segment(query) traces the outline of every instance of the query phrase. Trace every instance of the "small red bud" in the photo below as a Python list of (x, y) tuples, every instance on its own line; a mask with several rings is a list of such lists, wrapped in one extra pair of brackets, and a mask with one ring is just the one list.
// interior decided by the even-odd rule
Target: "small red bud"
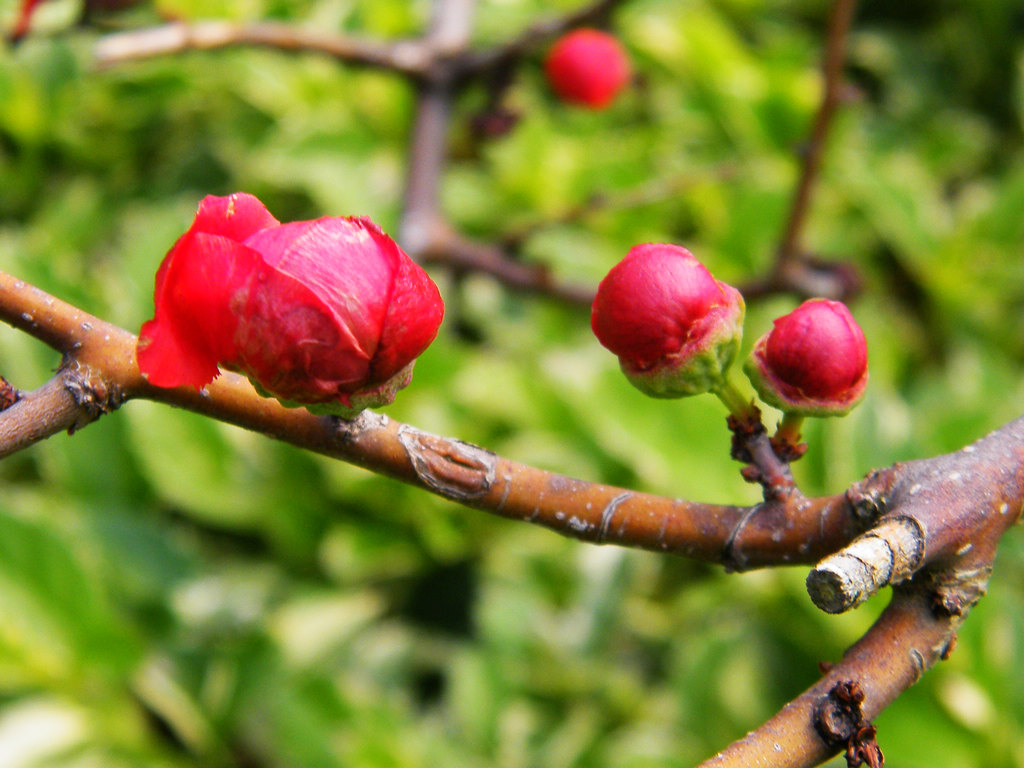
[(545, 70), (549, 84), (564, 101), (597, 110), (607, 108), (630, 79), (629, 61), (625, 51), (617, 39), (609, 34), (595, 29), (583, 28), (568, 33), (559, 39), (550, 50), (545, 63)]
[(868, 379), (866, 342), (863, 332), (843, 303), (826, 299), (810, 299), (789, 314), (775, 320), (773, 328), (758, 340), (745, 367), (747, 373), (763, 400), (786, 412), (808, 416), (845, 415), (863, 396)]
[(365, 218), (331, 218), (280, 224), (254, 196), (205, 197), (193, 223), (166, 256), (156, 276), (155, 317), (142, 326), (137, 353), (139, 367), (150, 383), (160, 387), (203, 386), (218, 375), (218, 365), (246, 374), (262, 393), (272, 395), (288, 405), (313, 405), (319, 411), (346, 415), (391, 402), (397, 390), (410, 383), (413, 361), (434, 340), (444, 311), (437, 288), (426, 273), (374, 224)]
[(642, 244), (634, 247), (620, 263), (613, 268), (600, 284), (592, 307), (592, 329), (600, 342), (619, 357), (623, 372), (636, 387), (653, 397), (681, 397), (710, 391), (721, 387), (724, 373), (736, 356), (742, 332), (744, 301), (736, 289), (719, 281), (685, 248), (669, 244)]

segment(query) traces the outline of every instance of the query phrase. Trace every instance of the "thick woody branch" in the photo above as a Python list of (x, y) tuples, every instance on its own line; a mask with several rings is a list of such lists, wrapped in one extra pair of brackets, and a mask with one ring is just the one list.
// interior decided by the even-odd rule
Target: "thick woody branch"
[(923, 579), (932, 581), (937, 607), (948, 612), (963, 613), (983, 594), (998, 541), (1009, 526), (1020, 520), (1024, 495), (1024, 417), (1013, 422), (953, 454), (901, 464), (872, 475), (846, 494), (857, 511), (867, 522), (879, 521), (870, 531), (818, 565), (808, 576), (808, 589), (815, 604), (832, 614), (851, 609), (888, 584), (898, 584), (922, 572)]
[(900, 583), (910, 578), (920, 566), (923, 552), (923, 543), (920, 528), (912, 518), (900, 517), (885, 521), (863, 535), (839, 552), (825, 559), (812, 570), (807, 579), (808, 592), (817, 606), (828, 613), (841, 613), (860, 604), (889, 584)]
[(200, 393), (190, 388), (166, 389), (150, 386), (140, 374), (135, 361), (135, 336), (78, 310), (4, 273), (0, 273), (0, 318), (60, 349), (71, 349), (57, 378), (0, 414), (0, 456), (7, 455), (63, 429), (82, 425), (131, 398), (144, 398), (184, 408), (388, 475), (459, 503), (508, 518), (542, 525), (572, 538), (669, 552), (722, 564), (734, 571), (782, 563), (812, 563), (849, 541), (859, 528), (852, 508), (844, 496), (809, 499), (799, 497), (748, 507), (702, 504), (583, 481), (514, 462), (474, 445), (434, 435), (368, 411), (352, 421), (318, 417), (303, 409), (286, 409), (273, 399), (260, 397), (245, 378), (226, 372)]
[(207, 21), (190, 23), (176, 22), (149, 28), (112, 34), (101, 38), (94, 48), (94, 64), (102, 69), (129, 62), (191, 51), (208, 50), (242, 46), (274, 48), (281, 51), (318, 53), (355, 65), (386, 69), (417, 78), (424, 76), (433, 61), (433, 53), (417, 41), (401, 41), (385, 43), (312, 31), (290, 24), (267, 22), (244, 24), (221, 21)]
[(854, 726), (842, 717), (842, 701), (837, 701), (836, 690), (857, 689), (864, 698), (859, 703), (859, 714), (866, 719), (873, 718), (922, 676), (924, 672), (949, 653), (962, 617), (934, 615), (926, 589), (897, 589), (890, 604), (872, 627), (819, 682), (797, 697), (766, 723), (704, 763), (698, 768), (744, 768), (755, 765), (770, 765), (774, 768), (807, 768), (818, 765), (841, 750), (855, 737)]
[[(842, 496), (806, 500), (797, 491), (749, 508), (694, 503), (578, 480), (510, 461), (478, 446), (424, 432), (368, 411), (352, 421), (321, 417), (260, 397), (243, 377), (225, 373), (204, 390), (155, 388), (142, 379), (135, 362), (135, 337), (6, 274), (0, 273), (0, 318), (66, 353), (59, 376), (0, 413), (0, 457), (62, 430), (78, 428), (135, 396), (187, 409), (385, 474), (465, 505), (515, 520), (535, 523), (579, 540), (652, 549), (720, 563), (732, 569), (814, 561), (848, 542), (858, 530), (877, 521), (914, 520), (902, 531), (919, 531), (920, 544), (902, 545), (921, 569), (895, 590), (893, 602), (875, 625), (824, 678), (759, 729), (710, 760), (708, 766), (747, 766), (767, 754), (780, 766), (813, 766), (843, 747), (863, 749), (861, 723), (875, 715), (949, 650), (959, 623), (983, 592), (998, 538), (1020, 515), (1024, 496), (1024, 417), (955, 454), (893, 467), (874, 474)], [(845, 718), (838, 692), (858, 690), (857, 719)]]

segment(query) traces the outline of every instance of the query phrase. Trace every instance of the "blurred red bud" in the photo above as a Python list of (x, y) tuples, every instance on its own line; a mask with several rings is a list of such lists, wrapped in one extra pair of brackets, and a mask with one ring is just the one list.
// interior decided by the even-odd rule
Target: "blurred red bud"
[(596, 29), (582, 28), (567, 33), (553, 45), (544, 64), (548, 81), (552, 88), (564, 101), (594, 109), (603, 109), (609, 106), (628, 81), (630, 76), (630, 65), (625, 50), (616, 38), (605, 32)]

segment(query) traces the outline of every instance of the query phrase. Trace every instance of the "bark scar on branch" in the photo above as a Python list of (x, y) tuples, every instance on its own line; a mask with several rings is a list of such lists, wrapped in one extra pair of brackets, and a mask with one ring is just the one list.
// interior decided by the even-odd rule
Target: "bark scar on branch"
[(459, 501), (468, 501), (486, 496), (495, 480), (497, 457), (494, 453), (475, 445), (461, 441), (441, 438), (404, 424), (398, 431), (398, 437), (419, 479), (433, 490), (447, 498)]
[(884, 758), (876, 740), (877, 729), (863, 716), (862, 705), (866, 697), (859, 683), (854, 680), (845, 680), (836, 683), (820, 701), (814, 712), (814, 727), (830, 747), (835, 748), (845, 745), (847, 765), (851, 768), (865, 764), (872, 768), (882, 768)]
[(612, 522), (615, 513), (620, 504), (632, 497), (634, 493), (626, 491), (613, 498), (602, 511), (596, 538), (594, 543), (604, 544)]
[(123, 393), (115, 386), (109, 386), (102, 375), (92, 370), (90, 366), (82, 364), (75, 360), (69, 360), (62, 368), (62, 378), (64, 387), (69, 393), (80, 410), (80, 415), (68, 428), (68, 434), (72, 434), (78, 429), (119, 408), (126, 399)]

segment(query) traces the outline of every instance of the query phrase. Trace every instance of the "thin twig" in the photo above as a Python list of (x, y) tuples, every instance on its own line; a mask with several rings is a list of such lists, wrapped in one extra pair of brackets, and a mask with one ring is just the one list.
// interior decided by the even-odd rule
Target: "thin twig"
[(491, 276), (501, 284), (511, 289), (554, 298), (569, 304), (587, 308), (591, 306), (595, 293), (595, 287), (565, 283), (555, 280), (546, 266), (527, 264), (510, 257), (508, 252), (498, 247), (469, 239), (443, 226), (437, 226), (429, 246), (421, 255), (421, 263), (448, 267), (457, 271), (482, 273)]
[[(411, 138), (400, 241), (413, 258), (463, 269), (481, 270), (516, 290), (531, 291), (588, 307), (594, 292), (592, 288), (558, 285), (544, 269), (518, 264), (502, 249), (476, 243), (453, 234), (439, 206), (439, 188), (447, 158), (449, 122), (452, 104), (464, 75), (475, 0), (438, 0), (430, 28), (423, 39), (386, 44), (337, 35), (325, 35), (282, 23), (238, 24), (218, 21), (172, 24), (106, 36), (97, 45), (94, 52), (95, 65), (102, 67), (193, 50), (209, 50), (232, 46), (257, 45), (288, 51), (319, 52), (353, 64), (383, 68), (411, 76), (418, 82), (419, 91)], [(612, 0), (602, 0), (570, 15), (534, 26), (508, 48), (513, 49), (540, 35), (552, 34), (600, 15), (616, 3)]]
[(81, 408), (65, 385), (61, 377), (55, 377), (33, 392), (24, 393), (19, 401), (3, 411), (0, 421), (0, 458), (15, 453), (55, 434), (73, 428), (82, 418)]
[(508, 229), (499, 239), (507, 247), (517, 247), (538, 232), (560, 225), (573, 224), (605, 211), (617, 212), (656, 204), (668, 200), (694, 186), (711, 180), (724, 181), (735, 175), (736, 169), (732, 164), (724, 164), (718, 168), (703, 172), (690, 171), (665, 178), (657, 178), (646, 181), (632, 188), (609, 193), (596, 193), (582, 203), (572, 206), (553, 216), (534, 219)]
[(823, 60), (823, 95), (808, 138), (801, 152), (802, 160), (786, 223), (777, 248), (774, 263), (768, 273), (737, 287), (748, 301), (783, 292), (795, 293), (802, 297), (822, 296), (843, 300), (849, 298), (859, 290), (861, 281), (852, 265), (821, 260), (807, 254), (801, 240), (811, 204), (814, 186), (819, 176), (833, 118), (842, 100), (846, 43), (857, 0), (835, 0), (828, 22)]
[(823, 71), (824, 82), (822, 99), (803, 153), (803, 160), (798, 181), (791, 204), (789, 217), (778, 248), (779, 272), (784, 268), (786, 262), (800, 256), (799, 241), (810, 206), (813, 188), (819, 174), (830, 128), (836, 111), (841, 101), (843, 69), (846, 43), (857, 0), (835, 0), (828, 24), (825, 48)]
[(539, 46), (569, 30), (583, 25), (592, 24), (608, 16), (615, 7), (621, 4), (624, 0), (596, 0), (567, 15), (541, 21), (530, 26), (513, 39), (502, 45), (487, 51), (472, 53), (463, 58), (459, 65), (460, 74), (464, 77), (477, 77), (499, 67), (509, 66), (530, 53)]
[(105, 68), (129, 62), (191, 51), (208, 50), (240, 46), (255, 46), (268, 47), (283, 51), (320, 53), (351, 64), (385, 69), (417, 78), (424, 76), (433, 61), (430, 50), (416, 41), (401, 41), (385, 43), (307, 30), (292, 24), (265, 22), (244, 25), (220, 20), (190, 23), (176, 22), (153, 27), (108, 35), (100, 39), (94, 49), (94, 65)]

